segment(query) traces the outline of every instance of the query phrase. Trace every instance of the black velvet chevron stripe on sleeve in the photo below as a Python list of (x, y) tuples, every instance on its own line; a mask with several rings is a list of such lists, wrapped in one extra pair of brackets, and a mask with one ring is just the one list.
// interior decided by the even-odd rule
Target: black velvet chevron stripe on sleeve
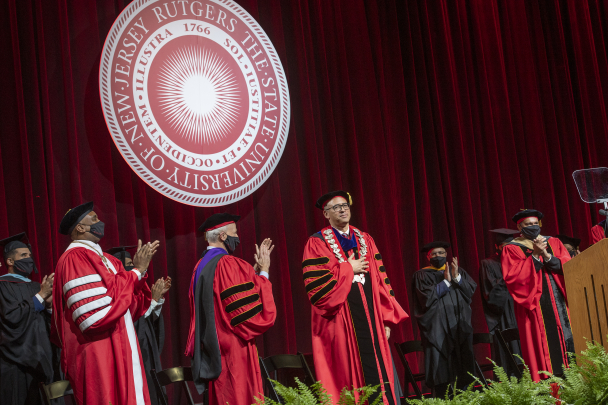
[(306, 292), (308, 293), (316, 288), (321, 286), (328, 282), (332, 277), (332, 275), (328, 274), (313, 281), (306, 285)]
[(231, 320), (231, 326), (235, 327), (244, 322), (250, 319), (256, 315), (262, 312), (263, 308), (263, 304), (260, 304), (256, 306), (247, 311), (243, 312), (243, 313), (238, 315)]
[(251, 282), (245, 282), (247, 283), (240, 284), (230, 287), (226, 289), (220, 293), (220, 297), (222, 301), (226, 299), (235, 294), (236, 294), (254, 289), (254, 284)]
[(337, 283), (337, 281), (333, 280), (326, 285), (313, 295), (310, 299), (310, 300), (313, 306), (314, 305), (322, 298), (332, 290)]
[(329, 270), (312, 270), (304, 273), (303, 276), (304, 280), (306, 280), (310, 278), (314, 278), (323, 276), (329, 273)]
[(318, 257), (320, 258), (315, 258), (307, 259), (302, 262), (302, 268), (305, 268), (310, 266), (323, 265), (329, 263), (330, 259), (327, 257)]
[(239, 299), (231, 303), (225, 307), (225, 312), (230, 313), (238, 309), (255, 302), (259, 300), (260, 296), (256, 293)]

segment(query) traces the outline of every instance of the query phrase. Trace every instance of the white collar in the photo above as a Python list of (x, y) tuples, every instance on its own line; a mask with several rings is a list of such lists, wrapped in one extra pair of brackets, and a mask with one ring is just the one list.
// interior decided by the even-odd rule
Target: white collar
[(349, 235), (350, 228), (351, 227), (347, 226), (346, 232), (343, 232), (335, 228), (334, 229), (339, 232), (342, 236), (347, 235)]
[(85, 246), (89, 248), (95, 250), (99, 255), (103, 255), (103, 250), (102, 250), (100, 245), (96, 243), (86, 240), (75, 240), (68, 246), (67, 250), (78, 247), (85, 247), (82, 245), (87, 245)]

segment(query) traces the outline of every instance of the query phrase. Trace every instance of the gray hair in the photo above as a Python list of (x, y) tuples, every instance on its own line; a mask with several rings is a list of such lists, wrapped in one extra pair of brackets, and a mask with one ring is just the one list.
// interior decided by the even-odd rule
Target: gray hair
[(219, 241), (219, 235), (223, 232), (227, 232), (227, 229), (228, 225), (206, 232), (206, 240), (211, 243), (215, 243)]

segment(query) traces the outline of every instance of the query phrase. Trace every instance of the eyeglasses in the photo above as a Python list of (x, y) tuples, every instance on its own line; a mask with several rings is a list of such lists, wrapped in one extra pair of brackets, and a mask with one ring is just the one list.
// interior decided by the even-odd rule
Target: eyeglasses
[(350, 207), (348, 203), (343, 203), (345, 204), (338, 204), (324, 210), (333, 210), (334, 212), (338, 212), (342, 210), (347, 211), (351, 208)]

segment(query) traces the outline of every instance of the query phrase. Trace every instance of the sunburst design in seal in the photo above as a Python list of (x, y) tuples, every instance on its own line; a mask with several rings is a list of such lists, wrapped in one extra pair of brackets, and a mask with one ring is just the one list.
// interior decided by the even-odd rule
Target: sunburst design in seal
[(225, 138), (234, 127), (240, 107), (241, 102), (236, 78), (227, 65), (222, 61), (218, 55), (204, 48), (192, 46), (181, 48), (168, 58), (160, 71), (158, 84), (159, 104), (169, 123), (187, 139), (199, 143), (211, 144)]

